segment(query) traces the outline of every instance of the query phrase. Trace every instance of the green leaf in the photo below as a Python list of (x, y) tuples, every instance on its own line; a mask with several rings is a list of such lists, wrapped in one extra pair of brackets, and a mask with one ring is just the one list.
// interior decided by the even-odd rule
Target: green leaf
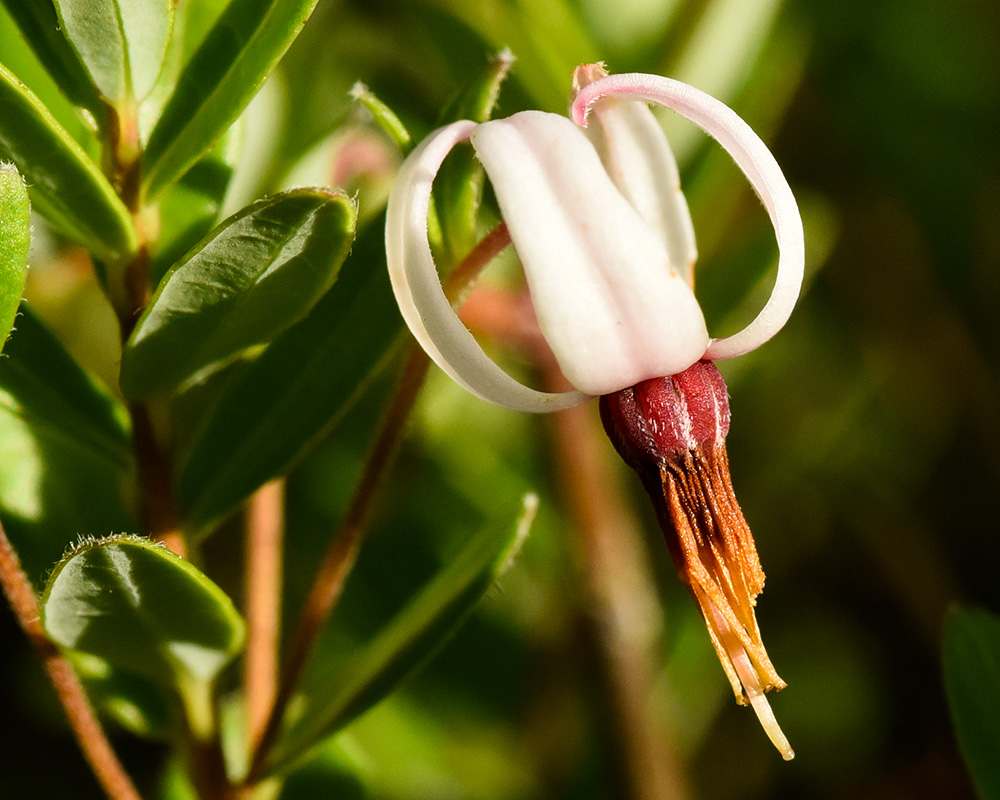
[(0, 350), (12, 329), (16, 312), (21, 300), (27, 271), (27, 258), (30, 241), (30, 204), (23, 178), (12, 164), (0, 163)]
[(103, 104), (78, 54), (69, 43), (60, 26), (55, 7), (50, 0), (2, 0), (3, 4), (33, 51), (70, 102), (89, 111), (99, 125), (104, 115)]
[(971, 610), (957, 613), (949, 621), (944, 632), (943, 663), (945, 687), (960, 748), (979, 795), (984, 800), (1000, 799), (1000, 618), (986, 611)]
[(41, 603), (42, 624), (48, 636), (61, 647), (101, 657), (114, 667), (140, 675), (160, 685), (176, 689), (189, 698), (200, 697), (243, 646), (244, 624), (228, 596), (199, 570), (164, 547), (141, 537), (123, 535), (83, 542), (56, 566), (47, 582)]
[(352, 99), (365, 107), (372, 116), (373, 120), (393, 141), (404, 153), (408, 153), (412, 146), (412, 138), (408, 130), (392, 109), (380, 99), (361, 81), (355, 83), (350, 92)]
[(129, 465), (131, 458), (131, 442), (127, 410), (92, 378), (88, 375), (45, 327), (25, 303), (18, 312), (17, 324), (0, 362), (0, 391), (23, 407), (23, 415), (39, 430), (51, 430), (59, 438), (68, 439), (123, 466)]
[(518, 57), (517, 79), (533, 98), (532, 106), (565, 113), (567, 92), (573, 67), (599, 60), (601, 51), (591, 40), (579, 17), (578, 3), (565, 0), (514, 0), (494, 5), (489, 15), (481, 13), (480, 7), (465, 0), (438, 0), (436, 6), (465, 24), (496, 50), (509, 47)]
[(187, 171), (221, 136), (237, 118), (255, 94), (268, 74), (287, 49), (310, 14), (317, 0), (232, 0), (181, 72), (175, 88), (150, 136), (144, 156), (143, 188), (148, 198), (153, 198)]
[[(470, 147), (456, 148), (435, 178), (434, 199), (450, 263), (457, 264), (476, 244), (478, 213), (482, 195), (484, 177), (482, 168)], [(463, 119), (481, 122), (489, 120), (496, 106), (500, 89), (514, 62), (514, 56), (505, 49), (492, 58), (483, 72), (461, 90), (442, 115), (441, 124)]]
[(306, 318), (280, 336), (253, 362), (246, 365), (235, 375), (197, 433), (182, 466), (178, 486), (183, 526), (191, 533), (203, 532), (267, 481), (286, 472), (298, 457), (336, 423), (361, 392), (403, 328), (391, 290), (383, 256), (369, 251), (381, 247), (380, 226), (372, 225), (344, 266), (336, 283)]
[(257, 201), (221, 224), (204, 244), (165, 276), (125, 346), (122, 359), (121, 386), (127, 396), (140, 397), (174, 389), (209, 367), (232, 359), (251, 346), (265, 343), (305, 316), (336, 279), (337, 273), (353, 242), (356, 208), (345, 196), (321, 189), (299, 189)]
[(33, 93), (8, 71), (0, 65), (0, 157), (13, 161), (25, 177), (34, 208), (55, 227), (89, 249), (99, 259), (113, 262), (122, 260), (137, 250), (138, 240), (131, 216), (97, 166), (55, 119)]
[(119, 106), (141, 100), (151, 89), (160, 71), (170, 36), (173, 14), (172, 0), (54, 0), (60, 24), (65, 36), (78, 54), (98, 91), (113, 105)]
[[(528, 533), (538, 507), (538, 497), (530, 493), (524, 499), (517, 525), (498, 530), (490, 526), (482, 531), (373, 638), (331, 674), (323, 674), (313, 681), (316, 691), (296, 699), (295, 707), (303, 709), (279, 742), (267, 764), (267, 773), (285, 769), (326, 737), (347, 725), (397, 688), (402, 681), (434, 654), (464, 620), (515, 557)], [(319, 666), (313, 663), (311, 671), (315, 674)]]
[(144, 738), (163, 741), (169, 738), (173, 721), (170, 697), (161, 687), (134, 673), (115, 669), (104, 659), (90, 654), (74, 653), (71, 658), (75, 670), (80, 677), (90, 699), (103, 714), (131, 733)]
[(239, 148), (238, 125), (229, 131), (211, 151), (194, 165), (181, 179), (162, 194), (159, 202), (160, 230), (155, 242), (151, 243), (150, 280), (154, 286), (159, 284), (167, 270), (205, 237), (216, 225), (232, 176)]
[(0, 506), (4, 522), (32, 577), (47, 571), (76, 536), (87, 532), (104, 533), (132, 524), (122, 504), (121, 488), (132, 465), (127, 412), (96, 381), (89, 377), (36, 317), (23, 304), (14, 330), (0, 360)]

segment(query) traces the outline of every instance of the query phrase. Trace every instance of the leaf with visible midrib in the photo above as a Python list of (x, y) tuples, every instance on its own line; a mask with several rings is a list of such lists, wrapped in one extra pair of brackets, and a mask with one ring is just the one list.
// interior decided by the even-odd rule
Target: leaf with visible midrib
[(90, 250), (99, 259), (112, 262), (119, 261), (134, 253), (138, 246), (138, 239), (131, 216), (99, 168), (29, 89), (4, 67), (0, 66), (0, 159), (12, 160), (25, 177), (34, 209), (43, 216), (56, 228)]
[(61, 30), (54, 5), (49, 1), (1, 0), (4, 6), (17, 25), (26, 41), (61, 91), (73, 104), (87, 109), (94, 117), (98, 125), (103, 124), (103, 104), (78, 54), (69, 43)]
[(169, 40), (173, 15), (173, 0), (54, 0), (58, 18), (65, 36), (84, 64), (96, 88), (112, 104), (142, 100), (152, 87), (160, 71)]
[(56, 566), (48, 580), (42, 599), (42, 624), (48, 636), (60, 646), (99, 656), (115, 667), (139, 674), (161, 685), (184, 692), (189, 686), (210, 684), (240, 650), (244, 633), (242, 620), (228, 596), (195, 567), (161, 546), (141, 537), (117, 536), (83, 543)]
[(150, 200), (185, 173), (219, 138), (241, 113), (289, 46), (311, 13), (318, 0), (232, 0), (178, 76), (176, 86), (151, 134), (144, 154), (143, 191)]
[(252, 346), (267, 342), (302, 318), (333, 283), (353, 241), (356, 212), (353, 202), (340, 194), (320, 189), (298, 189), (258, 201), (222, 223), (200, 247), (165, 275), (122, 352), (121, 389), (129, 397), (140, 397), (175, 389), (206, 368), (223, 363)]
[(337, 422), (359, 395), (403, 329), (384, 263), (381, 227), (374, 222), (358, 240), (336, 283), (304, 319), (278, 337), (254, 362), (241, 366), (203, 422), (183, 460), (178, 485), (183, 527), (191, 534), (202, 533), (270, 479), (284, 473), (306, 449)]

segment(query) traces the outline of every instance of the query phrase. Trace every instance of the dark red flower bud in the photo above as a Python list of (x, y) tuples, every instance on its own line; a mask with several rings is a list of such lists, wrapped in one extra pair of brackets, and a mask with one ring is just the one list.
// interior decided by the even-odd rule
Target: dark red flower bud
[(755, 599), (763, 588), (764, 577), (751, 533), (733, 493), (724, 443), (731, 420), (726, 385), (717, 368), (710, 361), (700, 361), (678, 375), (648, 380), (600, 399), (601, 416), (606, 432), (623, 460), (638, 473), (653, 503), (678, 573), (699, 606), (713, 643), (739, 703), (752, 705), (773, 743), (787, 760), (794, 754), (777, 724), (763, 692), (784, 687), (765, 651), (754, 614)]

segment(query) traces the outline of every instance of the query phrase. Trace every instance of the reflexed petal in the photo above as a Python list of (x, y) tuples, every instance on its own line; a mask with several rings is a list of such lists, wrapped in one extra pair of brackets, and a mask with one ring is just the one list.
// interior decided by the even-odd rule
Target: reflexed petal
[(658, 237), (613, 184), (592, 145), (578, 127), (564, 117), (543, 112), (529, 111), (478, 126), (470, 138), (493, 186), (503, 216), (523, 266), (542, 330), (569, 382), (586, 394), (601, 395), (627, 387), (645, 379), (680, 372), (701, 358), (709, 341), (702, 313), (688, 284), (670, 265), (666, 250)]
[(572, 103), (571, 115), (578, 124), (585, 126), (588, 108), (600, 98), (613, 97), (651, 102), (668, 107), (699, 125), (726, 149), (746, 175), (763, 201), (774, 226), (779, 250), (778, 272), (771, 297), (755, 319), (738, 334), (711, 342), (706, 358), (719, 359), (740, 355), (754, 349), (772, 336), (785, 324), (798, 297), (804, 270), (804, 240), (801, 220), (794, 197), (776, 161), (766, 146), (745, 122), (725, 104), (690, 86), (664, 77), (640, 74), (618, 74), (602, 78), (584, 87)]
[(415, 337), (428, 354), (442, 369), (467, 390), (488, 401), (517, 410), (539, 412), (556, 410), (582, 402), (586, 397), (578, 392), (552, 394), (535, 391), (512, 379), (487, 356), (454, 312), (443, 291), (428, 242), (427, 221), (432, 181), (445, 157), (456, 144), (467, 139), (475, 126), (474, 122), (460, 121), (442, 128), (428, 136), (408, 157), (401, 168), (388, 203), (386, 229), (386, 255), (392, 286), (403, 317)]
[[(693, 274), (697, 253), (694, 230), (686, 200), (681, 190), (678, 168), (674, 156), (662, 127), (646, 104), (604, 96), (594, 102), (589, 111), (585, 132), (597, 151), (613, 182), (644, 220), (662, 238), (672, 265), (693, 287)], [(601, 64), (579, 66), (574, 72), (573, 97), (585, 86), (608, 74)]]

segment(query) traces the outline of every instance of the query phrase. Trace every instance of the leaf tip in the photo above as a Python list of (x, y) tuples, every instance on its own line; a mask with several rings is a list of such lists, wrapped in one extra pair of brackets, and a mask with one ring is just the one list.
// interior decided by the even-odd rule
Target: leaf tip
[(521, 512), (517, 520), (515, 534), (509, 548), (502, 566), (497, 573), (497, 579), (510, 569), (519, 553), (529, 533), (538, 511), (539, 503), (539, 496), (534, 492), (529, 492), (523, 496)]

